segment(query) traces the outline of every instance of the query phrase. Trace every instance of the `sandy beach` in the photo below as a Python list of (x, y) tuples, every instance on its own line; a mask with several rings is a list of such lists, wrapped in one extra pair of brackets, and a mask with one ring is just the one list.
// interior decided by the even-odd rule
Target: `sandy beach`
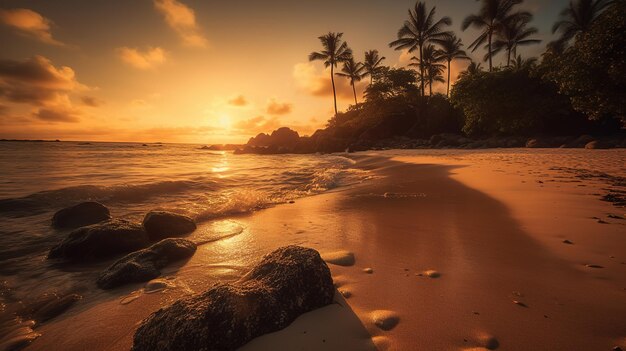
[[(329, 264), (335, 284), (344, 297), (336, 296), (336, 304), (304, 315), (285, 330), (255, 339), (241, 350), (287, 349), (316, 350), (392, 350), (454, 350), (477, 349), (530, 350), (610, 350), (615, 346), (626, 348), (626, 224), (624, 209), (599, 200), (599, 193), (611, 186), (604, 177), (590, 179), (558, 169), (558, 157), (538, 152), (443, 152), (424, 155), (414, 151), (390, 151), (350, 155), (357, 167), (372, 172), (374, 178), (357, 185), (306, 198), (248, 215), (208, 222), (189, 237), (196, 242), (206, 241), (189, 261), (163, 271), (170, 288), (147, 295), (138, 284), (102, 293), (98, 304), (80, 304), (36, 330), (42, 334), (26, 350), (77, 350), (129, 350), (136, 325), (153, 311), (184, 295), (204, 290), (215, 281), (235, 281), (264, 254), (280, 246), (295, 244), (315, 248), (325, 257), (350, 252), (355, 262), (330, 260), (345, 265)], [(609, 159), (615, 163), (603, 165), (614, 172), (623, 172), (624, 151), (594, 151), (576, 150), (574, 155), (560, 154), (570, 165), (573, 157), (588, 158), (589, 165)], [(380, 315), (398, 318), (397, 325), (382, 330), (374, 321)], [(542, 162), (552, 157), (554, 165)]]

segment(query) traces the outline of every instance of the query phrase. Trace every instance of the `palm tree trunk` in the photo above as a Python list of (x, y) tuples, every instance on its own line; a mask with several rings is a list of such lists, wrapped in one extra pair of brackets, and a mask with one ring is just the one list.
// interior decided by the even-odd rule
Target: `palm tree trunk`
[(355, 104), (356, 105), (358, 104), (356, 92), (354, 81), (351, 81), (351, 84), (353, 89)]
[(450, 78), (451, 74), (450, 70), (451, 66), (451, 60), (448, 60), (448, 71), (447, 88), (447, 96), (449, 99), (450, 95)]
[(431, 78), (429, 81), (429, 96), (432, 96), (432, 84), (433, 82)]
[(491, 27), (489, 30), (488, 39), (488, 47), (489, 53), (488, 51), (489, 61), (489, 71), (492, 72), (492, 40), (493, 28), (493, 24), (492, 22)]
[(424, 97), (425, 95), (425, 87), (424, 76), (423, 57), (423, 49), (422, 44), (419, 45), (420, 55), (420, 63), (419, 61), (420, 67), (420, 73), (422, 78), (421, 81), (421, 96)]
[(334, 67), (331, 63), (331, 80), (333, 91), (334, 103), (335, 117), (337, 114), (337, 107), (336, 92), (334, 80)]
[(510, 65), (511, 53), (511, 49), (508, 49), (507, 60), (507, 67), (511, 66)]

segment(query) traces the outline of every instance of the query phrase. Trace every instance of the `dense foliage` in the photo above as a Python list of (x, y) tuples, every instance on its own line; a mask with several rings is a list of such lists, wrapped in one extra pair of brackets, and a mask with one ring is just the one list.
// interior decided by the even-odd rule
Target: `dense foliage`
[(592, 23), (588, 31), (578, 34), (575, 43), (561, 54), (551, 52), (544, 55), (542, 69), (544, 78), (556, 83), (560, 93), (570, 97), (572, 105), (575, 109), (584, 113), (594, 119), (601, 119), (611, 117), (626, 119), (626, 1), (616, 1)]
[(529, 69), (506, 69), (495, 71), (491, 73), (481, 72), (462, 76), (455, 84), (452, 90), (451, 99), (453, 105), (462, 110), (465, 117), (463, 131), (472, 136), (551, 134), (563, 134), (579, 132), (580, 127), (584, 124), (584, 117), (573, 110), (567, 98), (558, 94), (556, 87), (552, 84), (532, 75)]

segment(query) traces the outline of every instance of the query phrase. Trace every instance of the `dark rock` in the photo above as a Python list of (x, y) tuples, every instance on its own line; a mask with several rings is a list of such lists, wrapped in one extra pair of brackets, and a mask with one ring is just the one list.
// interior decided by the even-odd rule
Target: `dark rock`
[(195, 222), (189, 217), (173, 213), (161, 211), (150, 211), (145, 217), (143, 221), (143, 225), (151, 241), (158, 241), (167, 238), (181, 236), (193, 232), (196, 228)]
[(110, 211), (103, 205), (97, 202), (84, 202), (58, 211), (53, 215), (52, 222), (52, 226), (56, 228), (76, 228), (101, 222), (111, 219)]
[(302, 314), (327, 305), (332, 302), (335, 291), (329, 269), (315, 250), (296, 246), (289, 246), (278, 249), (264, 257), (261, 262), (235, 284), (217, 284), (203, 293), (182, 299), (167, 307), (158, 310), (142, 322), (134, 336), (133, 351), (156, 350), (160, 351), (173, 350), (181, 351), (202, 350), (234, 350), (256, 337), (283, 329)]
[(545, 141), (538, 139), (531, 139), (526, 142), (526, 148), (545, 148), (549, 146)]
[(611, 145), (609, 143), (601, 141), (591, 141), (585, 145), (585, 149), (607, 149), (611, 148)]
[(120, 259), (100, 274), (96, 284), (103, 289), (110, 289), (128, 283), (141, 282), (148, 281), (157, 277), (161, 274), (160, 270), (171, 263), (175, 261), (190, 257), (195, 253), (197, 247), (196, 244), (188, 240), (178, 238), (174, 239), (170, 238), (161, 241), (145, 249), (131, 253)]
[(55, 293), (45, 293), (29, 306), (28, 316), (33, 319), (41, 323), (49, 320), (63, 313), (70, 308), (77, 302), (82, 299), (82, 296), (75, 294), (69, 294), (64, 296), (60, 296)]
[(100, 259), (130, 252), (146, 247), (149, 243), (148, 236), (141, 225), (118, 219), (102, 223), (80, 228), (73, 231), (62, 242), (51, 249), (47, 258), (62, 258), (75, 261)]

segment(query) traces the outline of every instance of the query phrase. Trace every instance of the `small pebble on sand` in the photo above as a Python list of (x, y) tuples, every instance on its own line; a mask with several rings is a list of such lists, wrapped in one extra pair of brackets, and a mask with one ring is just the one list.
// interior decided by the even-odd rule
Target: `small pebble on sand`
[(368, 267), (369, 268), (364, 268), (363, 271), (364, 273), (371, 274), (373, 273), (373, 269)]
[(176, 286), (175, 285), (174, 283), (165, 279), (154, 279), (145, 284), (144, 293), (149, 294), (159, 292), (164, 290), (168, 288), (172, 288)]
[(585, 267), (590, 268), (599, 269), (604, 268), (603, 266), (594, 264), (586, 264)]
[(434, 270), (428, 270), (423, 273), (430, 278), (439, 278), (441, 275), (438, 271)]
[(349, 298), (353, 295), (352, 294), (349, 290), (344, 289), (340, 289), (339, 291), (344, 298)]
[(372, 321), (376, 326), (382, 330), (387, 331), (391, 330), (398, 324), (400, 319), (397, 313), (387, 310), (376, 310), (371, 313), (371, 317)]
[(573, 243), (572, 241), (565, 239), (567, 240), (563, 240), (562, 243), (572, 245)]
[(523, 302), (517, 300), (513, 300), (513, 303), (519, 306), (527, 308), (529, 306), (527, 305)]
[(324, 252), (321, 256), (323, 260), (329, 263), (341, 266), (351, 266), (355, 264), (355, 257), (353, 253), (345, 250), (338, 251), (325, 253)]

